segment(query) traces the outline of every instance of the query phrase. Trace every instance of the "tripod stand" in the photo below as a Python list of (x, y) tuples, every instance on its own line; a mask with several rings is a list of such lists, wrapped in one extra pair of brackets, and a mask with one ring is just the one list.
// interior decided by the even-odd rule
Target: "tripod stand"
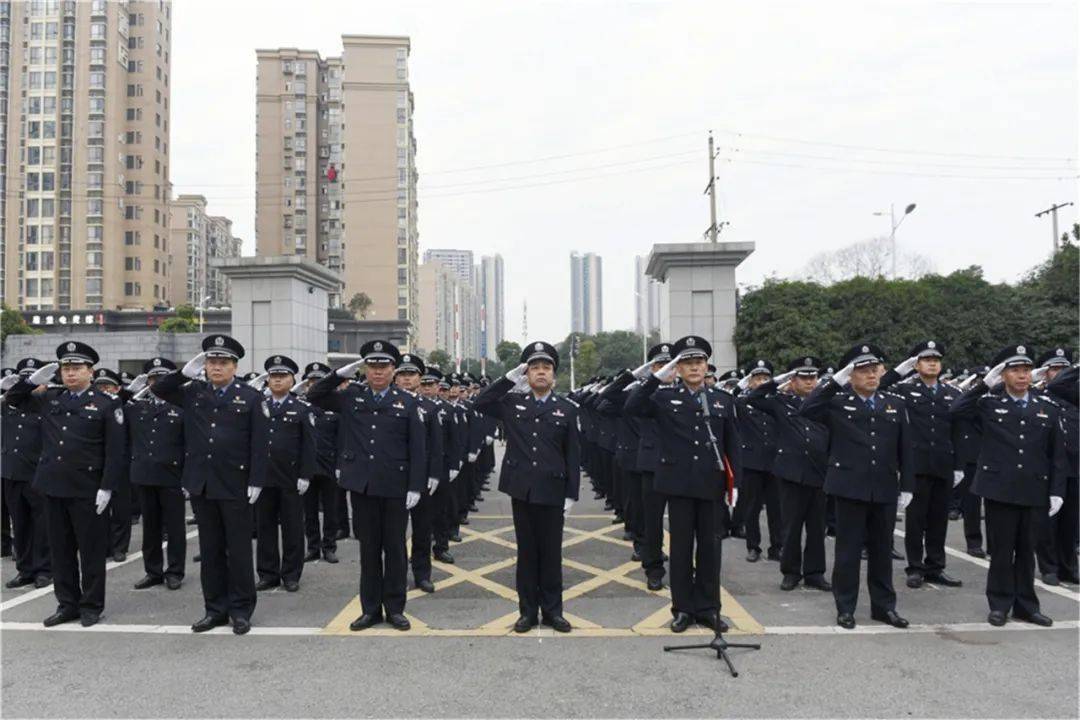
[(663, 646), (665, 652), (682, 650), (705, 649), (715, 650), (718, 659), (722, 659), (727, 665), (732, 677), (738, 677), (739, 674), (728, 655), (727, 650), (731, 648), (743, 648), (747, 649), (760, 650), (760, 644), (754, 643), (729, 643), (725, 640), (720, 632), (717, 632), (711, 642), (707, 643), (694, 644), (675, 646)]

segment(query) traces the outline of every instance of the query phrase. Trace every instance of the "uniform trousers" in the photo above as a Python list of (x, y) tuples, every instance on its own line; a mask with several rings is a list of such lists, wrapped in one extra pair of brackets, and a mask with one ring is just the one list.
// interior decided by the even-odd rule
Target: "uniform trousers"
[(276, 583), (283, 581), (299, 582), (303, 570), (304, 542), (303, 498), (294, 487), (264, 487), (256, 504), (257, 515), (256, 569), (260, 580)]
[(822, 488), (779, 479), (783, 524), (783, 537), (780, 564), (781, 573), (786, 576), (800, 576), (804, 578), (823, 577), (826, 569), (825, 548), (825, 519), (826, 497)]
[(692, 615), (705, 615), (716, 613), (720, 607), (720, 585), (721, 543), (716, 536), (716, 526), (717, 520), (716, 501), (675, 495), (667, 495), (670, 536), (670, 580), (673, 614), (683, 612)]
[(1066, 481), (1066, 490), (1063, 506), (1055, 516), (1049, 517), (1049, 504), (1046, 513), (1041, 516), (1036, 552), (1040, 572), (1047, 574), (1056, 574), (1066, 581), (1077, 582), (1078, 573), (1076, 541), (1080, 511), (1080, 497), (1078, 497), (1078, 477), (1068, 477)]
[(948, 521), (948, 509), (952, 486), (951, 480), (924, 474), (916, 474), (913, 498), (905, 512), (905, 550), (908, 564), (905, 570), (907, 574), (934, 575), (943, 571), (947, 562), (944, 548)]
[(896, 514), (896, 502), (879, 503), (836, 497), (836, 536), (834, 566), (832, 575), (833, 593), (838, 613), (854, 614), (857, 604), (861, 567), (861, 555), (864, 545), (868, 551), (867, 579), (872, 611), (883, 612), (896, 610), (896, 594), (893, 586), (891, 544)]
[(425, 489), (420, 495), (418, 503), (409, 511), (412, 535), (410, 558), (414, 581), (431, 580), (432, 554), (433, 519), (435, 500)]
[[(331, 476), (316, 474), (311, 479), (311, 485), (303, 497), (304, 519), (304, 528), (308, 551), (336, 551), (337, 547), (336, 535), (339, 527), (337, 506), (338, 490), (336, 483)], [(320, 509), (323, 516), (320, 522)]]
[(32, 488), (31, 483), (4, 478), (3, 488), (8, 507), (12, 529), (12, 553), (18, 575), (35, 578), (40, 576), (48, 578), (52, 576), (44, 496)]
[(405, 610), (407, 575), (406, 532), (409, 516), (403, 497), (386, 498), (355, 492), (350, 492), (355, 522), (359, 532), (360, 550), (360, 576), (359, 593), (363, 614), (402, 614)]
[(107, 518), (109, 539), (108, 548), (108, 555), (115, 555), (122, 552), (127, 553), (130, 547), (132, 520), (132, 487), (126, 471), (123, 478), (119, 483), (117, 488), (113, 490), (109, 503), (104, 514)]
[(519, 598), (520, 615), (535, 620), (541, 610), (546, 617), (562, 616), (562, 569), (561, 556), (564, 514), (562, 506), (543, 505), (513, 498), (512, 503), (512, 513), (516, 539), (517, 551), (516, 586)]
[(664, 514), (668, 496), (653, 490), (653, 472), (645, 472), (641, 474), (642, 496), (642, 520), (643, 544), (640, 553), (643, 568), (648, 579), (661, 580), (665, 574), (665, 570), (662, 551), (663, 544)]
[(743, 475), (743, 481), (740, 501), (746, 500), (745, 513), (741, 523), (745, 526), (746, 549), (761, 551), (761, 541), (760, 516), (762, 508), (766, 509), (769, 538), (769, 557), (779, 554), (782, 542), (782, 513), (777, 479), (770, 472), (745, 468)]
[[(186, 542), (185, 501), (180, 487), (145, 485), (140, 494), (142, 506), (143, 526), (142, 549), (145, 573), (149, 576), (160, 579), (166, 576), (181, 579), (185, 576)], [(167, 534), (167, 568), (164, 563), (166, 555), (162, 549), (163, 539)]]
[(199, 530), (200, 576), (206, 614), (218, 618), (230, 617), (250, 620), (256, 605), (256, 597), (252, 546), (252, 512), (247, 500), (225, 500), (209, 499), (203, 495), (192, 495), (191, 502)]
[(987, 532), (990, 563), (988, 571), (986, 592), (990, 610), (1007, 613), (1011, 610), (1015, 616), (1024, 617), (1039, 611), (1039, 602), (1034, 590), (1034, 536), (1038, 514), (1046, 512), (1042, 507), (1030, 507), (1001, 502), (985, 498)]
[(104, 515), (97, 515), (94, 499), (49, 496), (45, 495), (45, 511), (51, 557), (54, 591), (60, 611), (71, 614), (92, 613), (100, 615), (104, 610), (106, 582), (107, 521)]

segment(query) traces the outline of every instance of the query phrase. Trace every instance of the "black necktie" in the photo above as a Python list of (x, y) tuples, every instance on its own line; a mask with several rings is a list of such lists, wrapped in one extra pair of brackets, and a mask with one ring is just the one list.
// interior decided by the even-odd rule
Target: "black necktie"
[(868, 411), (873, 412), (875, 408), (874, 400), (871, 396), (871, 398), (866, 399), (865, 404)]

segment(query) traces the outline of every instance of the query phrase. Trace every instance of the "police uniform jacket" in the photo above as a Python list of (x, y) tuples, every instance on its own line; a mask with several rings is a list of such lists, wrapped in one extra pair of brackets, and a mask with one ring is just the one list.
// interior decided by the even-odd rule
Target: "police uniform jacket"
[(126, 473), (126, 440), (123, 411), (114, 397), (91, 387), (76, 398), (71, 398), (65, 388), (50, 388), (42, 393), (32, 393), (36, 387), (23, 378), (4, 395), (6, 402), (17, 408), (38, 413), (41, 421), (42, 448), (33, 482), (33, 489), (51, 496), (94, 499), (99, 489), (112, 491), (120, 487)]
[(151, 388), (151, 392), (170, 403), (183, 409), (185, 452), (182, 486), (192, 495), (203, 495), (210, 500), (247, 501), (247, 486), (265, 487), (267, 469), (268, 419), (262, 409), (263, 394), (235, 378), (220, 391), (204, 380), (189, 380), (178, 370), (161, 378)]
[[(696, 398), (683, 384), (661, 387), (658, 379), (652, 374), (632, 391), (624, 407), (627, 414), (654, 419), (659, 453), (653, 484), (655, 491), (670, 495), (716, 500), (722, 497), (726, 487), (728, 470), (733, 474), (735, 486), (742, 487), (742, 463), (735, 402), (731, 395), (712, 388), (703, 387)], [(710, 427), (725, 467), (718, 467), (709, 432)], [(708, 406), (708, 418), (704, 414), (700, 399), (703, 394)]]
[(978, 381), (954, 401), (951, 410), (954, 417), (970, 417), (980, 426), (983, 439), (971, 491), (984, 498), (1022, 506), (1044, 507), (1050, 495), (1064, 497), (1067, 469), (1060, 413), (1057, 407), (1030, 391), (1026, 408), (1006, 393), (996, 394), (987, 393), (987, 387), (982, 381)]
[(460, 470), (466, 460), (468, 439), (468, 411), (458, 402), (449, 402), (447, 406), (447, 411), (453, 418), (453, 424), (450, 428), (450, 442), (447, 460), (448, 464), (448, 470)]
[(477, 397), (475, 405), (479, 412), (501, 421), (507, 438), (507, 447), (500, 472), (499, 490), (516, 499), (542, 505), (562, 506), (566, 497), (577, 501), (580, 481), (580, 450), (577, 424), (578, 408), (575, 403), (552, 392), (542, 403), (531, 394), (523, 395), (509, 392), (515, 383), (503, 378), (487, 386)]
[[(427, 462), (427, 478), (444, 479), (445, 461), (443, 415), (439, 401), (417, 395), (416, 398), (420, 408), (427, 433), (426, 438)], [(424, 494), (428, 493), (425, 485)]]
[(738, 425), (743, 467), (764, 472), (771, 472), (776, 449), (776, 428), (774, 418), (769, 414), (757, 409), (748, 403), (743, 394), (735, 398), (738, 415)]
[(3, 478), (18, 482), (31, 482), (35, 475), (42, 447), (41, 417), (36, 411), (14, 407), (5, 399), (0, 406), (0, 423), (0, 472)]
[(824, 425), (799, 414), (804, 399), (791, 393), (779, 392), (775, 381), (768, 381), (750, 391), (745, 397), (745, 402), (753, 409), (770, 415), (776, 423), (776, 449), (771, 471), (776, 476), (794, 483), (820, 488), (824, 486), (828, 461), (829, 439), (828, 429)]
[(308, 403), (289, 394), (279, 403), (274, 403), (273, 398), (264, 398), (261, 409), (268, 419), (268, 433), (266, 486), (295, 490), (299, 478), (310, 480), (319, 470), (316, 431), (316, 419)]
[(388, 388), (380, 401), (376, 399), (370, 388), (353, 383), (338, 391), (340, 378), (331, 374), (312, 385), (307, 394), (309, 402), (339, 414), (337, 466), (336, 471), (339, 486), (351, 491), (379, 497), (404, 498), (408, 491), (421, 492), (426, 486), (427, 466), (425, 428), (418, 403), (411, 394), (392, 386)]
[(1064, 443), (1068, 464), (1068, 476), (1074, 478), (1080, 476), (1080, 402), (1078, 402), (1078, 393), (1080, 369), (1074, 367), (1062, 371), (1047, 385), (1046, 394), (1057, 402), (1061, 412), (1062, 426), (1064, 433)]
[(880, 380), (879, 391), (886, 390), (903, 398), (906, 403), (916, 475), (924, 475), (951, 480), (955, 464), (951, 419), (949, 409), (953, 401), (961, 394), (955, 386), (940, 382), (932, 389), (919, 380), (907, 383), (900, 383), (901, 376), (894, 370), (888, 370)]
[(849, 388), (842, 388), (831, 379), (818, 385), (798, 410), (801, 416), (823, 423), (829, 429), (829, 454), (824, 489), (826, 493), (849, 499), (879, 503), (896, 503), (899, 491), (914, 492), (914, 465), (905, 402), (900, 396), (879, 391), (874, 395), (875, 407), (873, 411), (867, 408), (863, 400)]
[(128, 432), (130, 455), (130, 476), (133, 484), (177, 488), (181, 486), (185, 454), (183, 409), (152, 396), (126, 402), (123, 407)]
[(466, 449), (468, 454), (479, 454), (485, 443), (486, 431), (486, 425), (483, 418), (476, 408), (474, 399), (470, 399), (463, 402), (462, 404), (466, 411), (468, 418), (468, 428)]
[(315, 419), (315, 430), (317, 469), (316, 475), (322, 477), (333, 478), (336, 465), (338, 418), (336, 412), (324, 410), (317, 406), (309, 404), (308, 408)]
[(616, 425), (616, 457), (622, 469), (632, 472), (639, 472), (638, 459), (638, 451), (641, 439), (640, 426), (643, 418), (628, 415), (624, 411), (625, 403), (629, 395), (626, 389), (635, 379), (629, 372), (623, 372), (606, 388), (601, 393), (597, 409), (600, 414), (614, 418)]

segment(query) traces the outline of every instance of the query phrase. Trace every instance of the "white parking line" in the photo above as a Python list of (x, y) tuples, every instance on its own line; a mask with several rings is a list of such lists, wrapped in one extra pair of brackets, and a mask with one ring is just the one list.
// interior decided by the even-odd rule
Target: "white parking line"
[(765, 628), (766, 635), (871, 635), (925, 633), (945, 634), (979, 632), (1020, 631), (1077, 630), (1080, 626), (1080, 621), (1061, 621), (1048, 628), (1027, 623), (1011, 621), (1003, 627), (994, 627), (986, 623), (919, 624), (913, 624), (904, 630), (881, 624), (863, 626), (858, 624), (855, 629), (847, 630), (836, 625), (822, 626), (770, 626)]
[[(36, 599), (53, 593), (53, 588), (51, 585), (44, 588), (30, 590), (14, 598), (8, 600), (0, 604), (0, 613)], [(125, 561), (119, 563), (111, 561), (107, 562), (106, 567), (106, 572), (124, 566), (142, 558), (143, 553), (140, 551), (128, 555)], [(199, 534), (196, 530), (186, 534), (185, 538), (190, 539), (195, 537)], [(167, 543), (163, 543), (162, 548), (166, 549)]]

